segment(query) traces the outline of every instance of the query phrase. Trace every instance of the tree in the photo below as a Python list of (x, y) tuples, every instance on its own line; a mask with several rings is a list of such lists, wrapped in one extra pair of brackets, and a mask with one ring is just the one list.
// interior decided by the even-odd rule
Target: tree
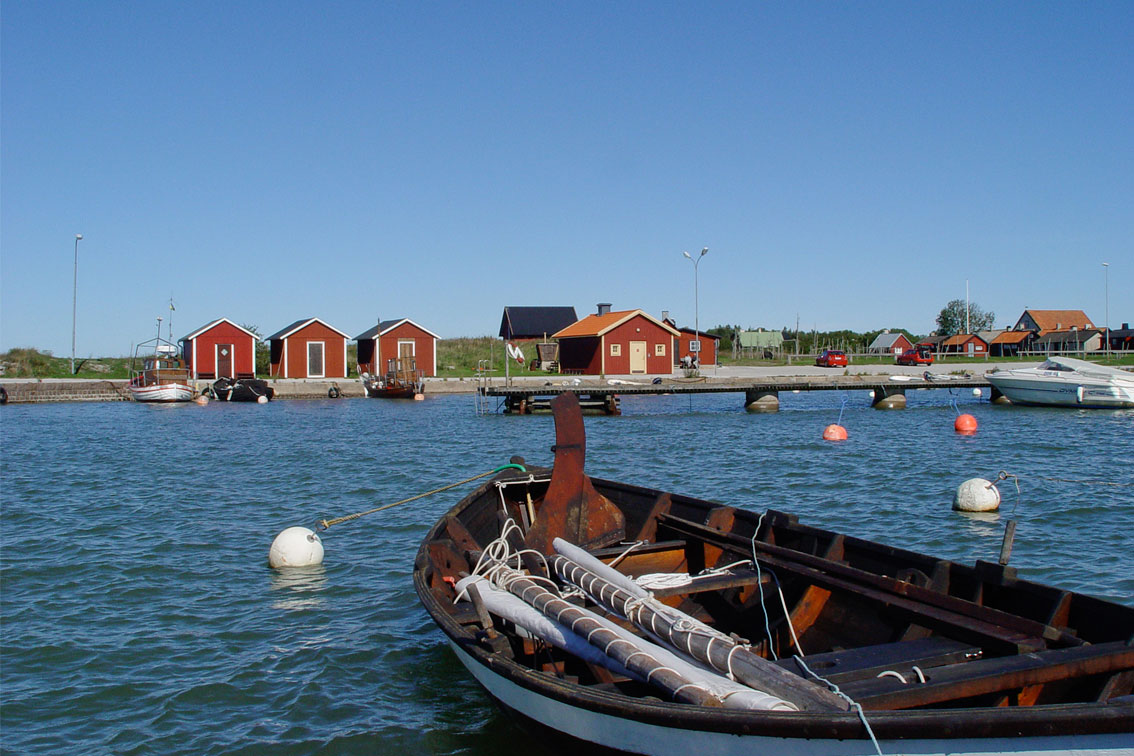
[[(966, 332), (966, 302), (958, 299), (949, 302), (940, 312), (936, 319), (939, 335), (949, 336)], [(992, 311), (983, 311), (977, 304), (969, 302), (968, 313), (969, 332), (992, 329), (996, 317)]]

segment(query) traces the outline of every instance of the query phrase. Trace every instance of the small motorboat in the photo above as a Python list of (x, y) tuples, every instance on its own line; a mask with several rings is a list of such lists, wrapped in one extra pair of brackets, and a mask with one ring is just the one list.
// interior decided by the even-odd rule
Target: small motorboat
[(424, 394), (424, 383), (413, 358), (388, 359), (386, 372), (380, 376), (360, 371), (360, 381), (368, 398), (407, 398), (412, 399)]
[(994, 371), (984, 374), (989, 383), (1014, 404), (1109, 409), (1134, 407), (1134, 374), (1117, 369), (1069, 357), (1053, 356), (1037, 366)]
[(134, 401), (167, 403), (192, 401), (195, 395), (190, 372), (181, 359), (176, 345), (160, 336), (161, 318), (158, 318), (158, 334), (155, 338), (142, 342), (136, 347), (131, 363), (131, 379), (127, 388)]
[(554, 468), (532, 468), (518, 456), (435, 523), (416, 554), (413, 576), (419, 598), (462, 664), (499, 705), (568, 751), (663, 755), (840, 754), (1129, 754), (1134, 741), (1134, 608), (1019, 578), (1012, 566), (979, 561), (970, 567), (807, 525), (780, 511), (753, 512), (676, 494), (585, 476), (585, 430), (576, 397), (567, 393), (552, 401), (556, 432)]
[(211, 385), (210, 391), (217, 400), (235, 402), (260, 402), (262, 397), (265, 401), (271, 401), (274, 397), (274, 388), (268, 385), (267, 381), (260, 379), (242, 378), (236, 379), (220, 378)]

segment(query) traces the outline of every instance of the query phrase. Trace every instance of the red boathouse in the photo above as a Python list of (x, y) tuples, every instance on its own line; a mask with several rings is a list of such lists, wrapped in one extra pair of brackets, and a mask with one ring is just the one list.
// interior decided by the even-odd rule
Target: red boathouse
[[(383, 321), (354, 338), (358, 346), (358, 371), (379, 375), (387, 372), (388, 361), (393, 359), (412, 360), (421, 376), (436, 376), (436, 347), (439, 336), (407, 318)], [(408, 367), (404, 361), (402, 367)]]
[(349, 336), (317, 318), (310, 318), (296, 321), (267, 338), (270, 344), (270, 376), (282, 378), (345, 378), (347, 374), (347, 343)]
[(560, 372), (609, 375), (630, 374), (672, 374), (674, 361), (673, 350), (675, 341), (681, 335), (676, 329), (650, 316), (640, 309), (612, 312), (609, 304), (600, 304), (597, 313), (588, 316), (554, 334), (559, 344)]
[(194, 378), (212, 380), (220, 378), (255, 378), (255, 349), (258, 338), (254, 333), (224, 318), (213, 321), (187, 335), (181, 339), (183, 358)]

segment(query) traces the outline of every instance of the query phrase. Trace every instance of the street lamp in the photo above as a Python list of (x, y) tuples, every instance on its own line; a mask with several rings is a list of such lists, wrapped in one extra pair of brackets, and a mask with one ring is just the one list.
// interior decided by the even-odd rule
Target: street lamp
[(1109, 327), (1109, 263), (1103, 262), (1104, 272), (1105, 313), (1106, 346), (1105, 351), (1106, 358), (1109, 362), (1110, 356)]
[(72, 349), (70, 371), (72, 376), (75, 374), (76, 319), (77, 309), (77, 252), (78, 242), (83, 239), (82, 234), (75, 234), (74, 257), (73, 297), (73, 317), (72, 340)]
[(698, 277), (699, 262), (708, 253), (708, 248), (704, 247), (696, 258), (690, 255), (687, 251), (683, 251), (683, 255), (694, 263), (695, 273), (695, 341), (697, 345), (696, 354), (696, 358), (699, 366), (700, 342), (699, 319), (699, 309), (698, 290), (699, 286)]

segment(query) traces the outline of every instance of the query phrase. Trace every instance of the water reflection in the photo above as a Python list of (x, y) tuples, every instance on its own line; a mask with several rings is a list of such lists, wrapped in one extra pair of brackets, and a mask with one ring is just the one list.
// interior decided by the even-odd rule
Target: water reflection
[(326, 571), (322, 564), (302, 567), (286, 567), (271, 570), (271, 581), (270, 590), (280, 594), (272, 604), (272, 608), (289, 611), (298, 611), (320, 607), (323, 601), (318, 594), (326, 587)]

